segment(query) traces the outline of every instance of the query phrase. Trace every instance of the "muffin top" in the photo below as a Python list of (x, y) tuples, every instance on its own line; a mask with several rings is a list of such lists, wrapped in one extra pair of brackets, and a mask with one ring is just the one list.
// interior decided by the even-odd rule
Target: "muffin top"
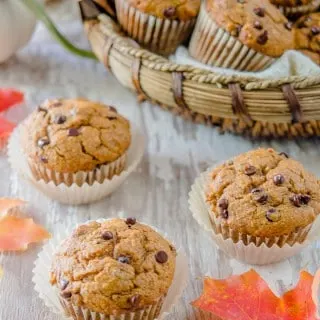
[(313, 13), (302, 17), (295, 23), (294, 27), (295, 47), (298, 49), (305, 49), (320, 54), (320, 13)]
[(176, 252), (174, 247), (160, 235), (148, 226), (136, 222), (135, 218), (129, 218), (125, 220), (119, 219), (110, 220), (100, 223), (94, 222), (78, 227), (68, 239), (63, 242), (54, 257), (51, 274), (51, 284), (57, 286), (62, 297), (71, 301), (75, 305), (87, 308), (93, 311), (109, 314), (118, 314), (139, 309), (152, 304), (166, 294), (173, 280), (175, 269)]
[(198, 14), (201, 0), (127, 0), (129, 4), (144, 13), (149, 14), (161, 19), (166, 19), (186, 21), (195, 18)]
[(39, 163), (47, 168), (58, 172), (69, 173), (73, 173), (81, 171), (90, 171), (101, 165), (114, 161), (126, 152), (130, 144), (131, 138), (129, 122), (123, 117), (118, 114), (115, 108), (106, 106), (102, 104), (83, 99), (72, 99), (66, 100), (62, 99), (60, 100), (49, 100), (45, 102), (35, 111), (29, 117), (26, 124), (26, 133), (24, 139), (25, 150), (32, 161)]
[(285, 16), (273, 5), (266, 0), (207, 0), (207, 11), (209, 15), (218, 25), (240, 41), (252, 49), (268, 56), (275, 57), (281, 56), (285, 51), (293, 48), (293, 35), (291, 30), (292, 26)]
[(207, 192), (207, 200), (211, 208), (211, 212), (221, 221), (222, 225), (241, 233), (248, 235), (260, 237), (269, 237), (285, 235), (289, 234), (312, 223), (320, 212), (320, 183), (315, 176), (305, 170), (300, 163), (290, 158), (284, 153), (279, 154), (272, 149), (258, 149), (240, 155), (213, 170), (211, 176)]

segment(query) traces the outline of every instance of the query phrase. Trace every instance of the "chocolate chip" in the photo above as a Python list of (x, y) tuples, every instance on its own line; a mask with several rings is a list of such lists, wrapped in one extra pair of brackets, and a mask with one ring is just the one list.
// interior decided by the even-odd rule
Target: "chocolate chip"
[(54, 122), (57, 124), (63, 124), (66, 120), (67, 119), (66, 116), (62, 115), (57, 115), (56, 117), (55, 115)]
[(124, 256), (119, 256), (117, 260), (118, 260), (118, 262), (125, 264), (130, 264), (130, 259), (128, 257)]
[(221, 217), (224, 219), (228, 219), (229, 215), (229, 213), (227, 209), (223, 210), (221, 213)]
[(311, 198), (309, 195), (301, 195), (301, 199), (302, 203), (306, 205), (310, 202)]
[(266, 219), (270, 222), (276, 222), (280, 220), (281, 216), (281, 215), (276, 209), (272, 208), (268, 210), (266, 214)]
[(64, 299), (68, 299), (71, 298), (72, 294), (70, 291), (65, 291), (61, 293), (61, 295)]
[(250, 176), (255, 174), (256, 172), (256, 168), (254, 166), (250, 165), (246, 165), (244, 171), (246, 175)]
[(305, 17), (302, 21), (298, 22), (297, 27), (298, 28), (300, 29), (303, 28), (307, 27), (307, 24), (312, 21), (311, 17), (310, 16), (306, 16), (308, 17)]
[(112, 120), (114, 120), (118, 118), (115, 116), (108, 116), (107, 119)]
[(320, 27), (317, 27), (315, 26), (311, 28), (311, 31), (312, 35), (318, 35), (320, 32)]
[(79, 132), (77, 128), (70, 128), (68, 131), (68, 136), (79, 136), (80, 133)]
[(69, 283), (69, 281), (64, 279), (61, 279), (60, 282), (60, 288), (61, 290), (65, 290), (67, 287)]
[(255, 21), (254, 24), (254, 28), (260, 30), (264, 29), (263, 28), (263, 26), (260, 21)]
[(223, 210), (228, 208), (228, 200), (226, 199), (220, 199), (218, 202), (218, 207), (222, 209), (223, 209)]
[(279, 174), (278, 174), (274, 176), (273, 179), (274, 184), (278, 186), (284, 183), (285, 179), (283, 175)]
[(284, 152), (280, 152), (279, 154), (280, 156), (284, 156), (285, 158), (289, 158), (289, 155), (288, 154)]
[(109, 109), (114, 112), (117, 113), (117, 109), (115, 107), (111, 106), (109, 106)]
[(299, 194), (295, 194), (289, 198), (293, 205), (297, 207), (301, 207), (303, 205), (307, 205), (311, 199), (312, 198), (308, 195)]
[(255, 197), (255, 199), (258, 203), (265, 204), (267, 203), (268, 199), (268, 195), (265, 193), (260, 194), (259, 196)]
[(259, 188), (255, 188), (250, 191), (252, 192), (250, 193), (255, 194), (263, 192), (263, 189)]
[(101, 236), (104, 240), (109, 240), (113, 239), (113, 233), (109, 231), (104, 231)]
[(136, 218), (130, 217), (126, 219), (125, 223), (130, 226), (133, 225), (137, 224), (136, 223)]
[(264, 17), (265, 15), (265, 9), (260, 7), (256, 7), (258, 8), (254, 8), (254, 12), (256, 15), (260, 17)]
[(48, 138), (40, 138), (37, 143), (37, 145), (41, 148), (42, 148), (47, 145), (51, 143), (50, 142)]
[(293, 23), (291, 22), (286, 22), (284, 25), (284, 26), (287, 30), (291, 31), (293, 27)]
[(42, 161), (44, 163), (48, 163), (48, 159), (46, 157), (42, 156), (40, 156), (40, 161)]
[(267, 44), (266, 43), (268, 40), (268, 32), (266, 29), (264, 32), (257, 37), (257, 43), (261, 45)]
[(165, 9), (163, 13), (166, 18), (171, 18), (175, 16), (176, 14), (176, 8), (174, 7), (169, 7)]
[(128, 300), (128, 301), (131, 305), (133, 307), (137, 307), (139, 304), (141, 300), (141, 296), (139, 295), (135, 295), (131, 297)]
[(166, 252), (164, 251), (160, 251), (156, 253), (155, 258), (158, 263), (163, 264), (167, 262), (168, 260), (168, 256)]

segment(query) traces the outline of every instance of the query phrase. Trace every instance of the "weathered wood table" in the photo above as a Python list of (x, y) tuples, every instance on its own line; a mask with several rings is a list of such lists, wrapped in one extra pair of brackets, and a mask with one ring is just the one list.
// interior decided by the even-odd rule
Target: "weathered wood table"
[[(188, 207), (188, 193), (195, 177), (209, 166), (240, 153), (259, 146), (269, 146), (285, 152), (303, 162), (305, 166), (320, 176), (320, 144), (318, 139), (293, 141), (251, 141), (247, 139), (227, 134), (221, 135), (214, 129), (189, 123), (148, 104), (137, 105), (135, 96), (124, 88), (98, 63), (72, 56), (54, 42), (43, 28), (39, 27), (29, 46), (5, 64), (0, 66), (0, 87), (14, 87), (25, 91), (27, 100), (26, 104), (9, 112), (7, 117), (17, 120), (21, 120), (44, 99), (52, 97), (72, 97), (83, 96), (115, 105), (125, 115), (142, 129), (147, 140), (147, 146), (143, 160), (139, 168), (114, 194), (102, 201), (86, 206), (74, 207), (62, 205), (47, 198), (18, 177), (16, 173), (11, 171), (5, 155), (0, 156), (0, 197), (19, 197), (30, 202), (30, 215), (49, 229), (54, 235), (59, 225), (71, 226), (89, 219), (117, 216), (121, 212), (164, 230), (179, 246), (183, 247), (189, 257), (190, 281), (183, 297), (169, 319), (203, 319), (207, 317), (191, 307), (190, 302), (200, 294), (202, 287), (201, 277), (206, 274), (216, 277), (225, 277), (235, 273), (240, 273), (250, 268), (228, 257), (214, 246), (211, 240), (200, 228), (193, 219)], [(33, 264), (40, 246), (32, 246), (26, 253), (0, 256), (0, 264), (4, 269), (4, 277), (0, 283), (0, 320), (56, 320), (60, 318), (46, 308), (35, 292), (31, 281)], [(313, 273), (320, 264), (319, 246), (315, 244), (296, 257), (272, 266), (256, 268), (275, 290), (281, 292), (296, 281), (300, 269), (304, 268)], [(74, 4), (70, 3), (54, 12), (55, 20), (59, 22), (60, 29), (73, 41), (83, 46), (87, 45), (82, 30), (80, 22), (75, 16)]]

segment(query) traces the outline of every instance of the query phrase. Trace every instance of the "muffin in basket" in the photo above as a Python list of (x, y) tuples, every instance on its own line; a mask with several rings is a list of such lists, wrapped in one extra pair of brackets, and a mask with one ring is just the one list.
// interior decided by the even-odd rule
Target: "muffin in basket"
[(293, 32), (294, 30), (295, 45), (296, 49), (303, 53), (311, 58), (314, 62), (319, 64), (320, 46), (320, 13), (312, 13), (314, 14), (309, 14), (298, 19), (294, 26)]
[(270, 247), (274, 245), (282, 247), (286, 244), (292, 245), (304, 242), (311, 227), (320, 212), (320, 184), (316, 177), (305, 170), (301, 164), (293, 159), (287, 158), (286, 154), (279, 154), (272, 149), (258, 149), (240, 155), (213, 170), (210, 176), (206, 193), (207, 201), (210, 207), (210, 217), (215, 233), (222, 234), (224, 239), (230, 239), (234, 242), (241, 240), (246, 244), (253, 243), (258, 247), (263, 243)]
[(92, 222), (78, 227), (68, 239), (64, 241), (54, 256), (50, 277), (52, 286), (56, 286), (56, 290), (66, 314), (77, 320), (87, 319), (85, 315), (90, 314), (95, 319), (117, 320), (134, 319), (144, 319), (153, 320), (159, 315), (164, 299), (173, 280), (176, 262), (176, 252), (173, 246), (159, 234), (147, 225), (139, 224), (133, 217), (125, 220), (119, 219), (108, 220), (100, 223)]
[(200, 13), (198, 19), (189, 47), (190, 55), (201, 62), (212, 66), (250, 71), (259, 71), (269, 66), (276, 59), (280, 57), (285, 51), (293, 48), (293, 37), (290, 24), (287, 19), (276, 7), (266, 0), (206, 0), (201, 7)]
[(130, 37), (131, 37), (144, 47), (156, 53), (164, 55), (168, 55), (174, 52), (178, 46), (184, 42), (189, 36), (193, 29), (200, 6), (200, 0), (116, 0), (116, 8), (118, 20), (120, 24)]
[(295, 18), (307, 13), (315, 12), (319, 7), (320, 5), (320, 0), (270, 0), (271, 3), (277, 6), (280, 10), (285, 15), (289, 17)]
[(80, 186), (86, 183), (90, 185), (97, 181), (101, 183), (106, 179), (111, 179), (115, 174), (120, 174), (126, 163), (126, 153), (131, 141), (130, 124), (126, 119), (118, 114), (115, 108), (107, 106), (84, 99), (61, 99), (59, 100), (48, 100), (41, 105), (29, 116), (24, 127), (23, 143), (24, 149), (30, 168), (35, 179), (47, 182), (53, 181), (56, 186), (63, 183), (69, 186), (75, 183)]

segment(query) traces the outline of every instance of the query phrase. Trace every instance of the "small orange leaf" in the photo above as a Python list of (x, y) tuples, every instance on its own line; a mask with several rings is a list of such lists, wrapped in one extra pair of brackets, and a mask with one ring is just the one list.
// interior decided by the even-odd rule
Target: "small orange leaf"
[(24, 101), (24, 95), (22, 92), (12, 89), (0, 89), (0, 112), (2, 112), (17, 104), (18, 104)]
[(316, 307), (311, 297), (313, 277), (308, 273), (304, 271), (301, 272), (300, 279), (295, 289), (290, 290), (281, 298), (277, 297), (270, 289), (265, 281), (253, 270), (251, 270), (239, 276), (232, 276), (224, 280), (218, 280), (206, 278), (204, 282), (204, 290), (202, 296), (191, 304), (196, 307), (214, 314), (225, 320), (319, 320), (316, 317)]
[(21, 218), (13, 216), (5, 216), (0, 219), (0, 251), (23, 251), (27, 249), (29, 244), (39, 242), (44, 240), (50, 238), (50, 234), (41, 226), (34, 223), (33, 219), (29, 218)]
[(19, 199), (1, 198), (0, 199), (0, 217), (1, 215), (1, 214), (5, 214), (11, 209), (22, 205), (26, 203), (25, 201)]

